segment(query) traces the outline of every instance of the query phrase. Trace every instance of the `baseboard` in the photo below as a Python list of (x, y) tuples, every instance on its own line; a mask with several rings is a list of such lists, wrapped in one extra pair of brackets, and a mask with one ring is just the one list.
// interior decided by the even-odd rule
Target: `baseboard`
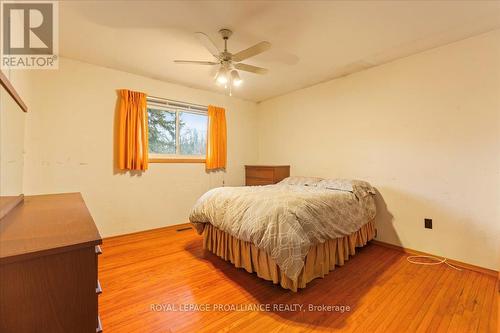
[[(495, 270), (490, 269), (474, 265), (447, 258), (446, 258), (449, 263), (456, 266), (466, 269), (489, 275), (498, 278), (499, 276), (499, 272)], [(415, 255), (424, 255), (433, 256), (444, 260), (444, 257), (415, 250), (387, 243), (377, 240), (372, 240), (371, 243), (381, 246), (397, 250), (408, 254)]]
[(172, 225), (167, 226), (158, 228), (143, 230), (130, 233), (123, 234), (106, 237), (103, 238), (103, 241), (107, 241), (115, 239), (129, 236), (133, 236), (148, 233), (162, 231), (175, 231), (178, 229), (185, 229), (192, 226), (192, 224), (188, 222), (189, 223), (184, 223), (180, 224)]

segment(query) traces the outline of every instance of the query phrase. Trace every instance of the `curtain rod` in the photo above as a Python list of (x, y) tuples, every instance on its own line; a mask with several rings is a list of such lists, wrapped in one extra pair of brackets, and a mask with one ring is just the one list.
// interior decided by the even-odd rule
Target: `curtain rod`
[(197, 104), (193, 103), (185, 102), (169, 99), (153, 96), (147, 96), (148, 101), (149, 100), (153, 100), (163, 102), (168, 105), (170, 103), (182, 106), (186, 106), (200, 109), (207, 110), (209, 106)]

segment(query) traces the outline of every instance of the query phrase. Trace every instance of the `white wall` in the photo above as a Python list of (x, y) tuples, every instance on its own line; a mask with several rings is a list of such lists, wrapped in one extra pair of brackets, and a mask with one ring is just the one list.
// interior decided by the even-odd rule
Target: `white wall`
[[(24, 192), (23, 185), (24, 170), (25, 134), (26, 113), (22, 110), (4, 88), (0, 86), (0, 186), (0, 196), (16, 196)], [(29, 80), (26, 75), (26, 71), (19, 71), (8, 69), (0, 69), (7, 78), (18, 93), (22, 92), (26, 94), (31, 91), (31, 86)], [(21, 99), (25, 101), (25, 94), (20, 94)]]
[[(370, 181), (380, 192), (377, 226), (380, 240), (494, 269), (499, 267), (500, 196), (500, 29), (402, 59), (339, 79), (327, 82), (266, 101), (258, 105), (259, 121), (259, 158), (261, 163), (291, 164), (291, 175), (357, 178)], [(424, 217), (433, 218), (434, 229), (424, 229)]]
[(0, 196), (17, 196), (23, 192), (24, 136), (25, 120), (25, 114), (8, 92), (3, 86), (0, 86)]
[[(27, 116), (24, 187), (26, 195), (62, 192), (81, 192), (103, 237), (187, 222), (188, 213), (197, 198), (210, 188), (221, 185), (224, 176), (226, 185), (242, 185), (244, 181), (244, 165), (257, 161), (257, 144), (255, 140), (256, 120), (255, 103), (245, 101), (218, 94), (185, 87), (63, 58), (60, 62), (58, 70), (26, 71), (32, 89), (27, 93), (21, 92), (30, 110)], [(227, 174), (206, 174), (204, 164), (150, 164), (150, 169), (142, 174), (117, 173), (114, 162), (116, 90), (121, 88), (142, 91), (154, 96), (207, 105), (212, 104), (226, 108), (228, 135), (228, 163)]]

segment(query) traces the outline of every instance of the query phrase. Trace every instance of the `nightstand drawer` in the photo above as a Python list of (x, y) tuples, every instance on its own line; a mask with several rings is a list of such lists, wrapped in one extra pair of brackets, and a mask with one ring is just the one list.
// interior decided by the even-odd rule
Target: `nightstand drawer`
[(247, 168), (246, 171), (246, 177), (250, 178), (267, 179), (271, 180), (272, 181), (274, 177), (274, 169), (266, 168)]
[(252, 186), (265, 185), (269, 185), (274, 184), (273, 180), (271, 179), (267, 179), (255, 178), (247, 177), (246, 180), (246, 186)]

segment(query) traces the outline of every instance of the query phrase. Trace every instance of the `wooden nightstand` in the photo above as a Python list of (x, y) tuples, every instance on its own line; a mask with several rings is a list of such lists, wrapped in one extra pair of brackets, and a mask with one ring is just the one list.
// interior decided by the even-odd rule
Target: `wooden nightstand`
[(275, 184), (279, 182), (290, 175), (290, 165), (245, 165), (246, 179), (246, 186), (265, 185)]

